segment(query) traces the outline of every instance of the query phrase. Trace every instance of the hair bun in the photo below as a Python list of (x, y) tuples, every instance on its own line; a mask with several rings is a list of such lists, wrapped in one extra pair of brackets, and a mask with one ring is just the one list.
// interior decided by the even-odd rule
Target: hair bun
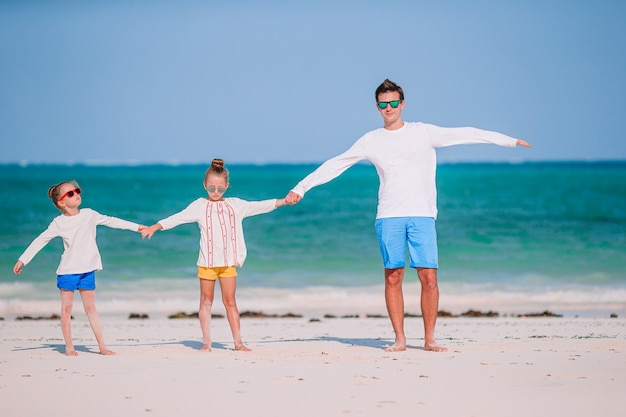
[(215, 159), (212, 160), (211, 167), (220, 170), (224, 169), (224, 160), (215, 158), (217, 159)]

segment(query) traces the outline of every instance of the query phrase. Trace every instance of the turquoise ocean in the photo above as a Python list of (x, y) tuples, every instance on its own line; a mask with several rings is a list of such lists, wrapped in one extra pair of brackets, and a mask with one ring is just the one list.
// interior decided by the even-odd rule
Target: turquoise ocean
[[(439, 164), (437, 177), (439, 210), (438, 216), (440, 308), (456, 315), (470, 309), (510, 315), (549, 311), (567, 316), (607, 317), (612, 313), (626, 315), (626, 162), (561, 162), (557, 163)], [(243, 221), (249, 257), (239, 271), (237, 299), (240, 310), (313, 315), (332, 314), (384, 314), (383, 273), (373, 227), (376, 209), (378, 178), (372, 165), (356, 165), (331, 182), (311, 190), (300, 203)], [(109, 215), (148, 225), (183, 208), (194, 199), (206, 195), (202, 185), (205, 165), (90, 166), (84, 165), (2, 165), (0, 175), (0, 317), (56, 314), (60, 305), (55, 273), (63, 247), (60, 239), (54, 239), (17, 277), (11, 269), (24, 248), (59, 214), (47, 197), (48, 186), (64, 180), (76, 179), (83, 190), (83, 205)], [(105, 269), (97, 273), (97, 307), (102, 314), (148, 313), (159, 316), (181, 311), (196, 312), (199, 292), (196, 272), (199, 232), (195, 223), (159, 233), (144, 242), (137, 233), (100, 227), (97, 238)], [(226, 195), (252, 200), (284, 197), (290, 188), (317, 166), (305, 164), (255, 165), (229, 164), (231, 186)], [(419, 287), (415, 271), (407, 268), (405, 279), (406, 312), (419, 315)], [(219, 313), (221, 305), (217, 292), (214, 310)]]

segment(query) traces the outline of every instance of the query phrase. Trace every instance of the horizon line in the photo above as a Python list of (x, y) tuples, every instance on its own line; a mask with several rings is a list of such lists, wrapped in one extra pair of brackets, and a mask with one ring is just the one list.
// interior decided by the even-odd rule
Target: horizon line
[[(211, 161), (198, 161), (194, 162), (190, 161), (185, 162), (179, 161), (159, 161), (141, 162), (134, 160), (104, 161), (94, 160), (78, 161), (56, 162), (32, 161), (21, 160), (23, 161), (0, 162), (0, 166), (6, 167), (11, 166), (27, 167), (30, 166), (58, 166), (117, 167), (166, 166), (187, 166), (210, 165)], [(495, 160), (473, 160), (449, 159), (436, 161), (438, 165), (471, 164), (509, 164), (513, 165), (524, 164), (543, 164), (576, 163), (582, 164), (591, 163), (619, 163), (626, 162), (626, 159), (579, 159), (535, 159), (529, 160), (517, 159)], [(282, 165), (286, 166), (303, 165), (320, 165), (325, 161), (304, 161), (296, 162), (274, 161), (239, 161), (237, 162), (231, 162), (227, 165), (255, 165), (259, 166)], [(362, 161), (356, 164), (372, 164), (367, 161)]]

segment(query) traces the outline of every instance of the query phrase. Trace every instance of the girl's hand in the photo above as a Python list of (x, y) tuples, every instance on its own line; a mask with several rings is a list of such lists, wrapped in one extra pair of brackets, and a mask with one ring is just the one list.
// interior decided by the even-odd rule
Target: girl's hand
[(142, 236), (142, 240), (146, 238), (151, 239), (151, 238), (157, 230), (161, 230), (162, 226), (158, 223), (148, 227), (144, 227), (141, 231)]
[(24, 266), (23, 262), (18, 260), (13, 268), (13, 272), (16, 274), (20, 274), (22, 271), (22, 267)]

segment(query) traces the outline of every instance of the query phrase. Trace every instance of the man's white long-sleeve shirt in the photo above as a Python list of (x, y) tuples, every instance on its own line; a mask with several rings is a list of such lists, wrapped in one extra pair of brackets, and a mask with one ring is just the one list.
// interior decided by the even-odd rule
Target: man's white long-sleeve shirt
[(248, 201), (237, 198), (226, 198), (220, 201), (214, 202), (204, 198), (198, 198), (181, 211), (157, 222), (166, 230), (170, 229), (182, 224), (196, 222), (200, 230), (200, 248), (197, 265), (203, 267), (242, 266), (247, 255), (242, 224), (243, 218), (269, 212), (276, 208), (276, 200)]
[(72, 274), (79, 274), (103, 269), (102, 263), (96, 240), (96, 228), (100, 225), (118, 229), (138, 231), (139, 225), (135, 223), (114, 217), (103, 215), (89, 208), (83, 208), (74, 216), (60, 215), (55, 217), (46, 230), (34, 239), (19, 259), (24, 265), (28, 264), (41, 249), (53, 238), (62, 237), (64, 249), (59, 266), (56, 271), (57, 275)]
[(456, 128), (446, 128), (419, 122), (405, 122), (401, 129), (391, 130), (381, 128), (368, 132), (360, 138), (345, 152), (328, 160), (297, 184), (292, 191), (301, 196), (314, 187), (330, 181), (358, 162), (366, 160), (371, 162), (376, 168), (380, 181), (378, 197), (377, 219), (383, 218), (419, 216), (437, 218), (436, 163), (436, 148), (462, 144), (490, 143), (507, 147), (515, 147), (517, 139), (495, 132), (468, 127)]

